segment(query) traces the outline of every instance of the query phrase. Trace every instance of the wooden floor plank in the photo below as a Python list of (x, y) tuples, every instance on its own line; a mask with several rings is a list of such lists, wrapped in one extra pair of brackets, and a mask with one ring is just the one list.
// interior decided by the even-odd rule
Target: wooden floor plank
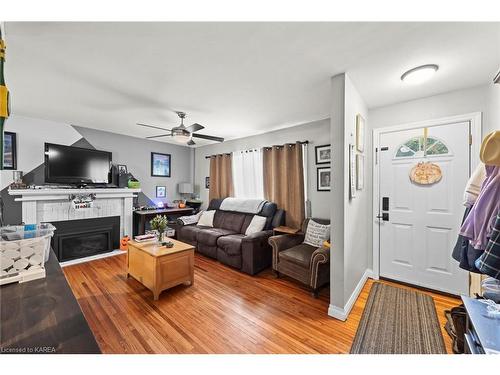
[[(195, 255), (195, 282), (192, 287), (179, 286), (162, 293), (158, 301), (153, 300), (151, 292), (134, 279), (126, 277), (125, 256), (121, 255), (65, 267), (64, 272), (103, 353), (348, 353), (356, 332), (373, 280), (368, 280), (345, 323), (327, 316), (329, 301), (329, 288), (323, 288), (318, 299), (314, 299), (306, 288), (288, 278), (277, 279), (267, 270), (256, 276), (250, 276), (229, 268), (215, 261), (199, 255)], [(441, 326), (446, 322), (443, 311), (461, 303), (458, 299), (423, 290), (434, 299)], [(451, 353), (451, 340), (442, 327), (447, 349)], [(412, 288), (387, 281), (382, 282), (406, 288)]]

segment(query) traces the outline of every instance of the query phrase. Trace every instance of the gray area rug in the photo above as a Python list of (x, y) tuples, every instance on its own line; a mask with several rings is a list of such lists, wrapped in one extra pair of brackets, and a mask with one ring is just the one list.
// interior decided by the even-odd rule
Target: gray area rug
[(433, 299), (425, 294), (375, 282), (372, 287), (350, 351), (353, 354), (446, 354), (446, 349), (442, 335)]

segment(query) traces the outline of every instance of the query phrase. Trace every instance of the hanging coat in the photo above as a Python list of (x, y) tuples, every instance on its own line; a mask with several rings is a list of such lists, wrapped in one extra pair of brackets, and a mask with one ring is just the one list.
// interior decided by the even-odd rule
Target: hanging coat
[(489, 241), (484, 252), (481, 256), (476, 262), (476, 267), (483, 273), (500, 280), (500, 211), (498, 211), (496, 217), (496, 218)]
[(460, 230), (460, 235), (469, 239), (472, 246), (478, 250), (484, 250), (488, 242), (488, 238), (491, 232), (491, 228), (495, 221), (497, 212), (500, 208), (500, 167), (494, 166), (486, 165), (486, 178), (482, 186), (481, 191), (476, 201), (469, 214), (465, 220)]
[[(476, 273), (482, 273), (477, 268), (475, 264), (476, 260), (482, 255), (483, 251), (474, 249), (470, 243), (468, 238), (463, 236), (459, 235), (456, 243), (454, 248), (452, 252), (452, 258), (459, 262), (459, 267), (465, 270)], [(462, 221), (462, 223), (464, 222), (470, 212), (472, 208), (470, 206), (466, 208)]]

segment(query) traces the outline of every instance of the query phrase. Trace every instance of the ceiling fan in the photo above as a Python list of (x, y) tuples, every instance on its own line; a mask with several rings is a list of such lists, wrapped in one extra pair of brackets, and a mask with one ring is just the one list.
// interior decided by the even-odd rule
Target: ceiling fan
[(218, 142), (223, 142), (224, 138), (212, 136), (201, 134), (196, 134), (194, 133), (205, 128), (203, 126), (197, 123), (195, 123), (187, 127), (184, 124), (184, 120), (187, 116), (185, 112), (176, 112), (179, 117), (181, 121), (180, 125), (172, 128), (173, 129), (168, 129), (156, 126), (141, 123), (137, 123), (137, 125), (166, 131), (167, 133), (159, 135), (145, 137), (148, 139), (164, 137), (168, 137), (170, 136), (176, 141), (180, 143), (185, 143), (190, 146), (196, 144), (193, 140), (193, 138), (197, 138), (215, 141)]

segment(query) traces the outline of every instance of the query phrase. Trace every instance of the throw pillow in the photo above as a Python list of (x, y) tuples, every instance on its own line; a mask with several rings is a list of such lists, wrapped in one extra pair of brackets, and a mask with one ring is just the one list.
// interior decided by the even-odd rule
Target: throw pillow
[(305, 238), (303, 243), (316, 247), (321, 247), (324, 241), (329, 239), (330, 235), (330, 225), (326, 225), (320, 224), (310, 219), (306, 231)]
[(267, 218), (262, 216), (256, 215), (254, 215), (249, 225), (246, 230), (245, 235), (249, 235), (262, 231), (266, 223)]
[(216, 210), (208, 210), (210, 211), (205, 211), (202, 213), (198, 222), (197, 225), (202, 226), (204, 226), (213, 227), (213, 223), (214, 217)]

